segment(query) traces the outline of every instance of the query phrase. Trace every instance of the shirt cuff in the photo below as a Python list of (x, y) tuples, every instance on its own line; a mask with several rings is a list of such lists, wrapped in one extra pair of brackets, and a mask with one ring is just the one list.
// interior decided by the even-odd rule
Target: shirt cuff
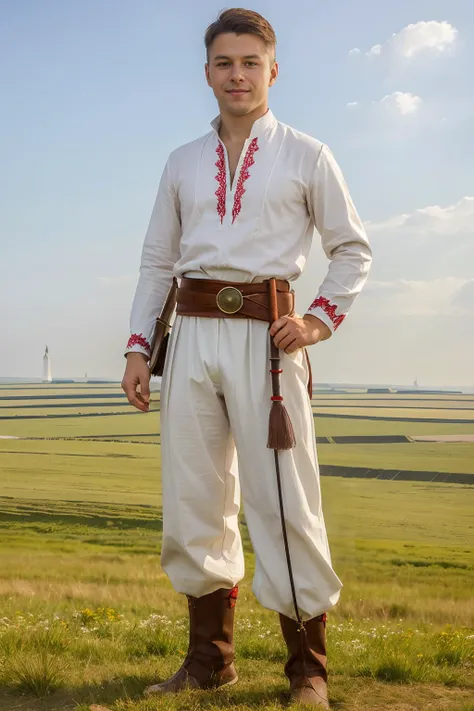
[(337, 306), (331, 303), (330, 300), (322, 296), (318, 296), (308, 308), (306, 313), (315, 316), (328, 326), (332, 334), (340, 326), (345, 317), (345, 314), (336, 314)]
[(141, 334), (131, 334), (126, 346), (124, 357), (126, 357), (127, 353), (136, 352), (144, 354), (149, 359), (151, 355), (151, 348), (150, 344), (146, 338)]

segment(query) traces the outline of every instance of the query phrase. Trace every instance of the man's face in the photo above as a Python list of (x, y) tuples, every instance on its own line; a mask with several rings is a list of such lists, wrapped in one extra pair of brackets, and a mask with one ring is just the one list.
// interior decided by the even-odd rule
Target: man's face
[(278, 65), (273, 60), (273, 53), (258, 36), (246, 34), (225, 33), (217, 36), (209, 49), (209, 60), (205, 67), (207, 81), (213, 90), (219, 105), (220, 110), (237, 116), (249, 113), (267, 101), (269, 87), (274, 84), (278, 74)]

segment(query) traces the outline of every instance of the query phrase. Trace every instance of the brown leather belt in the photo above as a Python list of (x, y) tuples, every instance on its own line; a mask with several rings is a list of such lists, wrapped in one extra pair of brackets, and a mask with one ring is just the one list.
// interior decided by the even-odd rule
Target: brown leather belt
[[(182, 277), (180, 286), (177, 290), (177, 300), (176, 313), (185, 316), (240, 318), (252, 318), (273, 323), (270, 312), (268, 292), (268, 281), (252, 283), (233, 282), (217, 280)], [(288, 281), (275, 279), (278, 311), (278, 317), (294, 314), (295, 297), (294, 292)], [(312, 398), (312, 380), (311, 365), (306, 347), (304, 349), (305, 356), (309, 372), (309, 377), (307, 386), (310, 399)]]
[[(268, 300), (268, 281), (253, 283), (231, 282), (227, 281), (182, 277), (180, 286), (177, 291), (177, 314), (188, 316), (239, 318), (251, 318), (271, 322)], [(287, 280), (276, 280), (278, 312), (278, 316), (294, 314), (294, 292)]]

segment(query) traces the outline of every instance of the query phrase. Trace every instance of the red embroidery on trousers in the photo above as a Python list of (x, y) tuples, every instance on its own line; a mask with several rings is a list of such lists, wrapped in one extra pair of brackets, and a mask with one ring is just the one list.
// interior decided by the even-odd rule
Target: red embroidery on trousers
[(219, 184), (219, 186), (215, 193), (217, 197), (217, 212), (220, 217), (222, 224), (226, 211), (226, 174), (224, 148), (219, 141), (216, 151), (218, 158), (217, 162), (215, 164), (218, 168), (218, 173), (215, 177)]
[(126, 348), (130, 348), (135, 345), (139, 345), (148, 350), (151, 351), (151, 346), (142, 334), (132, 334), (129, 339)]
[(233, 216), (232, 223), (233, 223), (241, 210), (242, 202), (242, 197), (245, 192), (245, 183), (250, 176), (249, 169), (255, 163), (254, 158), (254, 153), (259, 149), (257, 136), (251, 142), (247, 150), (240, 173), (235, 193), (232, 215)]
[(330, 302), (327, 298), (320, 296), (313, 301), (308, 310), (314, 309), (318, 307), (322, 308), (332, 321), (336, 330), (345, 318), (345, 315), (336, 315), (336, 305), (330, 303)]

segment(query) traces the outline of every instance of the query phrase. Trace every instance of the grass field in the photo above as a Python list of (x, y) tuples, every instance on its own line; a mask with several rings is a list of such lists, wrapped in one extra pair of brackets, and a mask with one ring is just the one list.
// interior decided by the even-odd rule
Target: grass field
[[(92, 501), (64, 501), (52, 480), (49, 485), (49, 498), (26, 499), (21, 488), (0, 499), (0, 527), (3, 544), (0, 566), (0, 597), (3, 615), (0, 624), (0, 709), (59, 710), (88, 708), (89, 703), (101, 703), (118, 710), (227, 708), (244, 709), (284, 708), (286, 684), (282, 671), (285, 653), (274, 613), (261, 607), (250, 592), (253, 558), (244, 518), (241, 523), (246, 553), (246, 571), (237, 608), (237, 664), (242, 681), (229, 693), (186, 695), (153, 704), (140, 699), (145, 684), (164, 678), (180, 665), (186, 645), (186, 619), (184, 597), (174, 593), (159, 566), (161, 515), (159, 494), (150, 505), (147, 477), (122, 477), (112, 490), (105, 474), (95, 474), (90, 483)], [(324, 479), (323, 495), (335, 566), (345, 585), (340, 603), (329, 615), (328, 637), (333, 707), (348, 709), (466, 709), (474, 691), (474, 577), (472, 513), (474, 490), (452, 485), (432, 486), (408, 483)], [(68, 474), (69, 491), (83, 482), (80, 474)], [(148, 504), (126, 503), (132, 490)]]
[[(251, 709), (257, 711), (282, 709), (287, 706), (287, 683), (282, 671), (286, 655), (275, 613), (261, 607), (251, 592), (254, 561), (243, 510), (240, 514), (247, 567), (236, 609), (237, 666), (241, 680), (231, 691), (185, 693), (168, 699), (146, 701), (141, 694), (146, 685), (172, 674), (181, 663), (187, 646), (187, 618), (185, 597), (174, 592), (159, 563), (162, 524), (158, 400), (151, 413), (33, 420), (0, 420), (0, 435), (72, 439), (0, 440), (0, 711), (88, 711), (97, 703), (115, 711)], [(341, 601), (327, 616), (331, 706), (342, 711), (474, 711), (474, 486), (322, 477), (323, 503), (335, 568), (344, 583)], [(317, 447), (322, 463), (474, 473), (472, 443), (423, 443), (399, 444), (330, 444)], [(431, 401), (435, 410), (447, 410), (444, 423), (396, 422), (330, 418), (315, 419), (317, 435), (368, 434), (430, 434), (473, 433), (474, 426), (451, 423), (454, 403), (444, 396)], [(119, 388), (53, 388), (58, 395), (96, 394), (99, 401)], [(35, 404), (34, 394), (53, 393), (44, 389), (0, 389), (0, 397), (24, 394)], [(342, 412), (365, 401), (363, 393), (340, 408)], [(5, 399), (0, 417), (19, 402)], [(146, 434), (148, 443), (134, 444), (126, 440)], [(122, 441), (107, 442), (91, 439), (98, 435)], [(413, 417), (427, 411), (410, 406)], [(385, 409), (387, 395), (378, 404)]]

